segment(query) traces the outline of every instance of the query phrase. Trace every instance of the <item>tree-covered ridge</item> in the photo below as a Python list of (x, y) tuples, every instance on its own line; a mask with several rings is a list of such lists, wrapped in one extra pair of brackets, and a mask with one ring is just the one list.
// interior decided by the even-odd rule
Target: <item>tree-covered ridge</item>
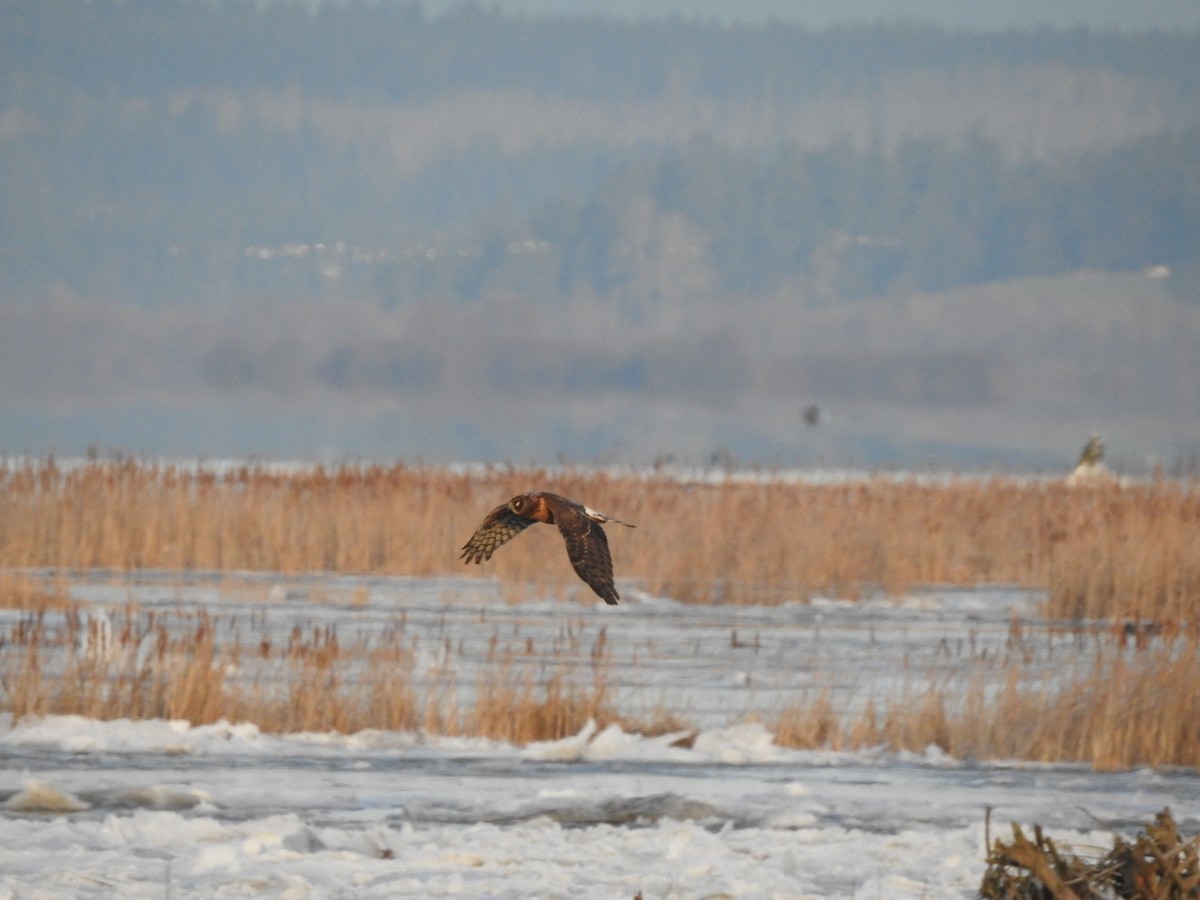
[(770, 292), (789, 278), (834, 278), (826, 287), (839, 296), (859, 296), (908, 289), (937, 290), (964, 284), (1088, 268), (1122, 270), (1193, 262), (1200, 251), (1200, 127), (1184, 132), (1158, 134), (1116, 149), (1056, 163), (1007, 160), (992, 142), (978, 138), (956, 148), (935, 140), (907, 141), (893, 154), (861, 152), (844, 145), (810, 153), (790, 148), (761, 164), (701, 139), (661, 157), (623, 167), (573, 217), (548, 216), (534, 224), (536, 237), (562, 245), (562, 271), (602, 290), (630, 276), (616, 261), (628, 236), (622, 225), (639, 203), (648, 203), (658, 215), (681, 214), (704, 251), (720, 289), (733, 294)]
[[(459, 231), (432, 233), (396, 221), (403, 200), (372, 194), (372, 183), (315, 147), (302, 157), (276, 136), (246, 134), (206, 146), (170, 129), (130, 137), (128, 131), (87, 149), (95, 169), (76, 168), (71, 148), (48, 148), (36, 163), (5, 182), (5, 278), (63, 282), (81, 294), (135, 294), (147, 302), (259, 293), (319, 296), (335, 289), (374, 294), (387, 307), (436, 295), (468, 302), (501, 290), (556, 304), (576, 294), (619, 294), (635, 304), (684, 287), (695, 299), (764, 295), (790, 283), (816, 303), (920, 288), (924, 290), (1087, 268), (1121, 270), (1194, 264), (1200, 248), (1200, 130), (1195, 128), (1060, 162), (1013, 161), (983, 138), (956, 147), (937, 140), (910, 141), (892, 155), (840, 145), (814, 152), (788, 146), (763, 161), (699, 137), (688, 145), (618, 165), (584, 197), (554, 197), (524, 213), (498, 211)], [(545, 153), (519, 164), (480, 153), (474, 178), (535, 184), (537, 163), (562, 167), (561, 183), (568, 183), (569, 154)], [(224, 168), (212, 164), (214, 154), (229, 160)], [(59, 212), (83, 197), (69, 216)]]
[(389, 309), (434, 297), (466, 303), (509, 292), (543, 304), (609, 295), (629, 312), (686, 295), (692, 305), (789, 290), (817, 306), (846, 298), (1091, 268), (1131, 270), (1159, 264), (1186, 271), (1200, 252), (1200, 35), (1118, 35), (1049, 31), (972, 37), (916, 26), (857, 27), (818, 33), (789, 25), (726, 27), (674, 19), (634, 22), (585, 18), (526, 19), (471, 5), (435, 18), (413, 3), (205, 2), (0, 0), (0, 302), (41, 297), (54, 288), (145, 305), (263, 296), (366, 295)]
[(819, 32), (788, 23), (726, 26), (675, 17), (637, 21), (570, 16), (531, 19), (509, 15), (481, 3), (466, 3), (440, 16), (429, 16), (418, 1), (312, 3), (299, 0), (183, 0), (164, 3), (151, 0), (5, 0), (0, 5), (0, 71), (98, 92), (114, 91), (139, 96), (186, 87), (300, 88), (314, 95), (407, 100), (466, 86), (499, 89), (523, 88), (592, 97), (657, 93), (674, 84), (715, 96), (804, 93), (824, 84), (864, 84), (913, 67), (944, 69), (1051, 64), (1112, 69), (1188, 90), (1200, 80), (1197, 35), (1123, 35), (1074, 30), (972, 35), (913, 25), (850, 26)]

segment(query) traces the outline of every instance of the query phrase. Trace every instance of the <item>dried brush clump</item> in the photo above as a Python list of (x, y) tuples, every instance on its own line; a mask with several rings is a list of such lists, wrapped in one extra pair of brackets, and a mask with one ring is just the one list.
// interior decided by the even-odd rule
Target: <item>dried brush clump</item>
[(611, 665), (606, 629), (601, 628), (590, 650), (587, 661), (572, 665), (562, 664), (548, 671), (545, 665), (519, 672), (513, 653), (505, 652), (498, 666), (485, 671), (479, 678), (472, 710), (463, 720), (461, 727), (470, 734), (522, 744), (540, 740), (555, 740), (579, 733), (590, 719), (601, 727), (621, 720), (609, 696), (608, 677)]
[(1016, 823), (1012, 842), (997, 840), (990, 850), (979, 896), (987, 900), (1114, 900), (1121, 897), (1130, 900), (1179, 900), (1200, 897), (1200, 837), (1182, 838), (1168, 808), (1163, 809), (1132, 844), (1118, 836), (1111, 851), (1102, 857), (1093, 861), (1061, 851), (1036, 825), (1032, 841)]

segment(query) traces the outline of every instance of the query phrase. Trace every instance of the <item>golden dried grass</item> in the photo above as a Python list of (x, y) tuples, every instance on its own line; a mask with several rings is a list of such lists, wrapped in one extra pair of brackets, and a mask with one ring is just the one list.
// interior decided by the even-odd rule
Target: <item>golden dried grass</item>
[(579, 733), (589, 720), (595, 720), (601, 727), (620, 718), (607, 700), (606, 682), (600, 677), (588, 685), (584, 685), (573, 679), (568, 671), (564, 669), (540, 678), (529, 672), (517, 676), (506, 669), (480, 677), (474, 706), (461, 725), (464, 733), (521, 744), (542, 740), (556, 740)]
[(1124, 487), (1114, 482), (1073, 489), (1060, 483), (967, 479), (930, 483), (882, 478), (832, 485), (739, 482), (701, 483), (602, 472), (495, 469), (470, 473), (401, 465), (320, 467), (283, 472), (250, 465), (221, 473), (119, 459), (63, 468), (50, 460), (0, 466), (0, 569), (65, 568), (372, 572), (424, 576), (464, 573), (498, 578), (516, 596), (528, 592), (591, 597), (574, 576), (551, 529), (533, 529), (480, 568), (459, 563), (457, 551), (487, 511), (519, 491), (537, 487), (571, 496), (637, 524), (638, 530), (611, 535), (618, 579), (632, 579), (651, 592), (697, 603), (773, 603), (821, 594), (852, 598), (876, 590), (897, 593), (927, 584), (1009, 583), (1048, 591), (1048, 616), (1189, 622), (1200, 618), (1200, 492), (1193, 485), (1163, 480)]
[[(28, 715), (78, 714), (101, 719), (144, 718), (185, 719), (197, 725), (222, 719), (253, 721), (266, 731), (355, 730), (368, 727), (412, 728), (417, 720), (416, 697), (407, 680), (408, 668), (404, 650), (395, 644), (374, 647), (361, 643), (343, 652), (331, 630), (293, 636), (286, 647), (275, 647), (264, 637), (254, 648), (241, 645), (234, 624), (202, 611), (168, 623), (164, 615), (127, 606), (124, 610), (96, 617), (71, 613), (52, 624), (45, 615), (26, 616), (2, 640), (5, 651), (0, 671), (4, 709), (18, 719)], [(362, 673), (348, 682), (350, 671)]]
[[(1001, 690), (985, 689), (983, 678), (882, 700), (849, 717), (837, 713), (828, 694), (802, 700), (777, 715), (779, 742), (792, 746), (923, 748), (934, 743), (955, 756), (1082, 760), (1105, 769), (1144, 764), (1200, 765), (1200, 712), (1189, 686), (1200, 682), (1196, 632), (1200, 608), (1200, 493), (1194, 484), (1160, 481), (1129, 486), (1107, 483), (1074, 489), (1058, 483), (963, 479), (931, 484), (883, 479), (832, 485), (736, 482), (702, 483), (584, 471), (491, 470), (469, 473), (405, 466), (347, 466), (280, 472), (250, 465), (221, 473), (119, 459), (64, 468), (49, 460), (0, 466), (0, 603), (27, 613), (3, 640), (3, 707), (18, 716), (67, 711), (85, 715), (250, 720), (271, 731), (422, 727), (431, 732), (480, 734), (521, 742), (575, 734), (586, 720), (638, 722), (612, 707), (602, 643), (585, 667), (533, 670), (510, 654), (497, 653), (474, 691), (463, 691), (450, 675), (419, 694), (413, 685), (411, 655), (396, 639), (344, 647), (333, 632), (294, 635), (286, 648), (261, 644), (252, 663), (242, 645), (217, 640), (218, 620), (199, 617), (180, 630), (128, 608), (104, 635), (74, 609), (61, 578), (49, 584), (21, 570), (82, 568), (300, 572), (316, 570), (425, 576), (471, 573), (498, 578), (514, 596), (571, 592), (590, 597), (573, 574), (552, 529), (533, 529), (480, 570), (457, 561), (458, 548), (490, 508), (521, 490), (537, 487), (570, 495), (640, 526), (611, 540), (619, 578), (634, 579), (647, 591), (699, 603), (769, 603), (821, 594), (851, 597), (874, 590), (901, 592), (918, 585), (1000, 582), (1047, 590), (1046, 616), (1112, 621), (1111, 650), (1089, 671), (1053, 685), (1038, 681), (1015, 664)], [(266, 666), (279, 677), (247, 680), (245, 671)], [(661, 709), (653, 717), (680, 731), (685, 723)], [(51, 630), (46, 615), (63, 610), (62, 627)]]
[[(295, 628), (284, 644), (241, 634), (243, 624), (203, 612), (167, 616), (130, 606), (110, 614), (86, 617), (75, 612), (52, 620), (42, 614), (26, 615), (0, 639), (0, 708), (17, 718), (72, 713), (100, 719), (133, 718), (185, 719), (197, 725), (223, 720), (250, 721), (269, 732), (408, 730), (490, 737), (520, 743), (564, 737), (578, 732), (590, 718), (602, 724), (617, 720), (607, 693), (608, 656), (603, 631), (595, 641), (587, 663), (532, 667), (508, 650), (483, 666), (473, 691), (464, 690), (450, 669), (426, 691), (418, 692), (413, 677), (413, 654), (401, 627), (343, 645), (333, 627)], [(548, 656), (533, 646), (528, 656), (537, 661)]]
[(1200, 620), (1200, 492), (1168, 481), (1128, 487), (1112, 485), (1065, 490), (1070, 502), (1059, 503), (1042, 518), (1039, 539), (1045, 547), (1046, 575), (1040, 586), (1048, 588), (1048, 613), (1058, 618), (1109, 619), (1182, 623)]
[[(294, 629), (285, 642), (243, 632), (262, 620), (238, 621), (207, 613), (145, 612), (132, 605), (105, 615), (27, 613), (0, 640), (0, 707), (15, 717), (75, 713), (96, 718), (163, 718), (205, 723), (221, 720), (252, 721), (265, 731), (423, 730), (429, 733), (480, 736), (521, 744), (578, 734), (588, 720), (648, 733), (687, 732), (690, 724), (661, 705), (650, 711), (619, 709), (611, 692), (609, 648), (602, 628), (588, 648), (576, 633), (541, 647), (526, 637), (486, 655), (471, 686), (460, 684), (452, 666), (443, 667), (430, 683), (419, 685), (414, 676), (414, 645), (400, 626), (344, 644), (331, 626)], [(1000, 758), (1086, 762), (1103, 771), (1150, 764), (1200, 767), (1200, 696), (1191, 687), (1200, 682), (1200, 635), (1159, 635), (1150, 647), (1140, 649), (1100, 632), (1091, 664), (1067, 675), (1038, 672), (1018, 657), (977, 661), (978, 670), (963, 681), (901, 688), (852, 712), (839, 710), (830, 691), (816, 691), (781, 710), (771, 725), (781, 746), (843, 750), (877, 746), (920, 752), (933, 744), (956, 758)], [(995, 685), (992, 665), (1008, 672), (1005, 682)]]
[(1175, 765), (1200, 768), (1200, 695), (1193, 688), (1200, 680), (1200, 639), (1194, 636), (1162, 641), (1143, 651), (1122, 647), (1118, 641), (1102, 642), (1090, 667), (1065, 677), (1037, 675), (1017, 662), (1010, 665), (1004, 684), (991, 688), (981, 671), (963, 683), (900, 690), (897, 696), (868, 704), (851, 716), (838, 715), (826, 693), (802, 698), (781, 711), (774, 725), (780, 745), (804, 748), (852, 749), (883, 745), (893, 749), (920, 752), (932, 745), (959, 759), (1011, 759), (1085, 762), (1100, 770), (1119, 770), (1136, 766)]
[(60, 577), (51, 581), (22, 572), (0, 572), (0, 609), (15, 609), (30, 612), (53, 610), (67, 610), (75, 608), (77, 604), (70, 596), (67, 581)]

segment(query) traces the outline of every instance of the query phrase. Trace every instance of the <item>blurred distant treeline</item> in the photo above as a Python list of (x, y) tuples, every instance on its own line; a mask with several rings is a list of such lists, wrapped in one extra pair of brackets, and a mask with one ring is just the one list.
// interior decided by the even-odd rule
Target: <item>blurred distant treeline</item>
[(0, 302), (37, 299), (57, 290), (151, 307), (243, 297), (369, 296), (386, 309), (435, 298), (465, 304), (512, 294), (543, 305), (607, 297), (633, 317), (651, 309), (789, 292), (808, 304), (1084, 269), (1137, 270), (1160, 265), (1194, 273), (1200, 249), (1200, 36), (1041, 31), (977, 37), (900, 24), (815, 32), (789, 25), (724, 27), (676, 19), (634, 22), (588, 18), (525, 19), (470, 5), (434, 18), (412, 2), (214, 2), (0, 0)]

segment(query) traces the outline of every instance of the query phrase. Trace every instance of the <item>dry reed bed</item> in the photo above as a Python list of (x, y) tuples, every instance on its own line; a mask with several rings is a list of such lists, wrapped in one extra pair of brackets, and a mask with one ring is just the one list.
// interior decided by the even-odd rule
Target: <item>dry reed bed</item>
[(1200, 492), (1195, 485), (1162, 480), (1129, 486), (1108, 483), (1082, 488), (1010, 479), (958, 479), (933, 484), (882, 478), (832, 485), (797, 484), (780, 481), (689, 483), (670, 478), (585, 471), (495, 469), (471, 473), (402, 465), (321, 467), (284, 472), (250, 465), (221, 473), (117, 458), (66, 468), (47, 460), (0, 466), (0, 568), (326, 571), (414, 575), (473, 574), (497, 577), (516, 591), (589, 596), (574, 577), (552, 529), (533, 529), (482, 567), (465, 569), (457, 552), (486, 511), (521, 490), (540, 488), (563, 493), (639, 525), (612, 535), (618, 580), (630, 579), (647, 591), (691, 602), (761, 603), (828, 595), (851, 597), (875, 590), (897, 593), (924, 584), (1009, 583), (1048, 591), (1047, 615), (1058, 618), (1187, 621), (1200, 619)]
[(32, 576), (23, 572), (0, 571), (0, 609), (13, 609), (28, 612), (40, 612), (48, 610), (72, 610), (78, 605), (70, 595), (70, 587), (67, 579), (60, 574), (52, 579)]
[(778, 743), (791, 747), (852, 749), (879, 745), (919, 752), (933, 744), (958, 759), (1017, 759), (1047, 762), (1084, 762), (1099, 770), (1110, 771), (1145, 765), (1174, 765), (1200, 769), (1200, 695), (1193, 686), (1200, 683), (1200, 638), (1194, 633), (1158, 641), (1138, 651), (1113, 638), (1100, 642), (1090, 666), (1059, 678), (1017, 663), (1012, 664), (1002, 685), (996, 690), (981, 673), (962, 684), (944, 684), (867, 704), (861, 713), (852, 717), (841, 716), (827, 695), (805, 698), (782, 711), (774, 724)]
[(454, 674), (418, 690), (402, 631), (343, 644), (332, 631), (294, 632), (285, 646), (221, 633), (248, 626), (193, 612), (183, 628), (128, 608), (110, 634), (76, 614), (63, 578), (28, 577), (21, 569), (113, 569), (325, 571), (414, 575), (475, 574), (497, 577), (514, 591), (589, 596), (573, 576), (553, 529), (533, 529), (481, 569), (462, 567), (456, 552), (485, 512), (513, 494), (532, 487), (555, 490), (638, 524), (611, 540), (619, 575), (652, 592), (694, 602), (755, 603), (875, 591), (901, 592), (917, 585), (1001, 582), (1046, 589), (1049, 617), (1111, 620), (1114, 634), (1090, 669), (1049, 684), (1014, 662), (998, 693), (984, 678), (874, 702), (851, 718), (838, 713), (828, 696), (801, 699), (771, 721), (781, 744), (800, 746), (923, 748), (934, 743), (956, 756), (1081, 760), (1105, 769), (1148, 764), (1200, 765), (1200, 651), (1200, 492), (1191, 484), (1161, 481), (1130, 486), (962, 479), (933, 484), (883, 478), (835, 485), (742, 482), (688, 483), (669, 478), (576, 471), (492, 470), (470, 473), (406, 466), (348, 466), (279, 472), (251, 465), (221, 473), (125, 460), (95, 461), (70, 469), (48, 460), (0, 467), (0, 594), (0, 606), (26, 611), (2, 641), (3, 708), (16, 715), (75, 712), (91, 716), (250, 720), (271, 731), (413, 728), (526, 742), (575, 734), (589, 718), (639, 727), (686, 728), (670, 710), (616, 710), (607, 684), (608, 656), (602, 637), (590, 648), (572, 648), (582, 664), (529, 665), (539, 648), (493, 648), (475, 685), (459, 685)]
[[(107, 617), (41, 611), (24, 614), (0, 636), (0, 708), (15, 717), (74, 713), (95, 718), (166, 718), (206, 724), (220, 719), (254, 722), (266, 732), (416, 730), (431, 734), (483, 736), (521, 744), (576, 735), (589, 719), (645, 733), (692, 730), (689, 721), (668, 709), (619, 709), (611, 683), (612, 660), (605, 629), (536, 641), (515, 631), (493, 639), (464, 684), (452, 664), (431, 674), (415, 672), (416, 642), (407, 634), (403, 616), (385, 629), (346, 639), (329, 626), (294, 626), (286, 638), (271, 637), (264, 618), (219, 616), (202, 611), (143, 611), (131, 604)], [(975, 673), (959, 684), (943, 679), (919, 690), (899, 689), (851, 713), (838, 709), (828, 692), (802, 698), (773, 715), (760, 713), (781, 746), (848, 750), (879, 746), (920, 751), (935, 744), (956, 758), (1086, 762), (1103, 771), (1143, 765), (1200, 765), (1200, 635), (1162, 633), (1140, 649), (1102, 630), (1093, 635), (1091, 656), (1067, 674), (1022, 662), (1021, 653), (977, 657)]]
[[(286, 641), (271, 640), (262, 620), (219, 616), (202, 611), (147, 612), (130, 603), (110, 617), (83, 616), (73, 610), (58, 617), (39, 612), (20, 617), (0, 639), (0, 708), (17, 719), (29, 716), (77, 714), (100, 719), (133, 718), (185, 719), (197, 725), (221, 720), (250, 721), (269, 732), (392, 730), (422, 730), (433, 734), (481, 736), (521, 743), (576, 734), (590, 718), (602, 724), (617, 720), (607, 696), (608, 653), (603, 629), (591, 645), (574, 648), (584, 663), (549, 664), (543, 650), (522, 638), (515, 646), (494, 644), (473, 685), (462, 685), (451, 668), (419, 686), (414, 674), (414, 643), (407, 638), (402, 622), (386, 631), (345, 640), (330, 626), (294, 627)], [(549, 657), (562, 655), (557, 645)]]

